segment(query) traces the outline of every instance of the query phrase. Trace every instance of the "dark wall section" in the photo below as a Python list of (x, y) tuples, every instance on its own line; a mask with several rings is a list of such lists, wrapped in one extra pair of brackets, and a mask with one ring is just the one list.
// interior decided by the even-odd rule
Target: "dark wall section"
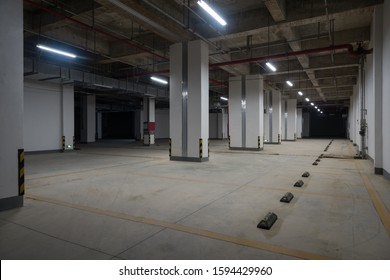
[(102, 114), (102, 133), (103, 139), (135, 139), (136, 135), (135, 134), (134, 120), (135, 116), (135, 112), (106, 112)]
[(336, 111), (323, 114), (320, 114), (311, 110), (310, 115), (310, 137), (317, 138), (345, 138), (347, 133), (347, 113), (343, 111)]

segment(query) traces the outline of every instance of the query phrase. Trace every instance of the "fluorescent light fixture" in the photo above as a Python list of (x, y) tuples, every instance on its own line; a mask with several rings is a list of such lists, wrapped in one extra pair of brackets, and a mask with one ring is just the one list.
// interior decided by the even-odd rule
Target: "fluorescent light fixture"
[(225, 20), (212, 9), (207, 3), (202, 0), (201, 0), (197, 2), (198, 4), (199, 5), (208, 13), (223, 26), (225, 26), (227, 24)]
[(323, 111), (319, 112), (322, 114), (323, 114)]
[(320, 113), (320, 109), (316, 109), (319, 111)]
[(157, 77), (152, 76), (151, 79), (152, 80), (158, 82), (162, 84), (168, 84), (168, 82), (167, 81)]
[(298, 91), (298, 94), (301, 96), (304, 94), (300, 91)]
[(114, 87), (110, 86), (101, 84), (92, 84), (95, 86), (105, 88), (111, 89)]
[(287, 80), (286, 82), (291, 88), (293, 85), (293, 83), (291, 81)]
[(52, 48), (42, 45), (38, 44), (37, 46), (36, 44), (36, 47), (41, 49), (47, 51), (63, 55), (69, 57), (74, 58), (78, 57), (74, 54), (70, 53), (56, 49)]
[(220, 97), (220, 99), (227, 101), (228, 101), (228, 98), (224, 97)]
[(305, 98), (305, 99), (308, 103), (310, 100), (309, 98)]
[(317, 105), (316, 107), (315, 105), (315, 109), (318, 109)]
[(269, 62), (266, 62), (267, 67), (269, 68), (274, 72), (277, 70), (275, 66)]
[(313, 106), (314, 106), (314, 103), (313, 102), (309, 103)]

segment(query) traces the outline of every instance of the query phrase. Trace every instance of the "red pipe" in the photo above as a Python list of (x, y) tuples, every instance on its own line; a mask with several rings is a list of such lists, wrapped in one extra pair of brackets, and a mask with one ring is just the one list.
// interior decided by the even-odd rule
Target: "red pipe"
[(160, 58), (164, 60), (168, 60), (168, 58), (153, 52), (140, 45), (132, 43), (125, 39), (112, 34), (107, 32), (103, 30), (87, 24), (83, 22), (63, 14), (52, 9), (35, 2), (31, 0), (24, 0), (24, 2), (26, 2), (33, 6), (37, 7), (41, 9), (58, 17), (61, 17), (80, 25), (86, 28), (97, 32), (101, 34), (121, 42), (130, 46), (148, 53), (152, 55)]
[[(273, 55), (246, 59), (223, 62), (219, 63), (209, 64), (209, 68), (212, 68), (237, 64), (241, 64), (253, 62), (269, 60), (282, 58), (286, 58), (292, 56), (296, 56), (308, 54), (320, 53), (329, 51), (346, 49), (348, 50), (348, 54), (357, 56), (359, 54), (353, 50), (353, 46), (350, 44), (341, 44), (343, 45), (338, 45), (320, 48), (304, 50)], [(164, 73), (169, 73), (169, 69), (165, 69), (167, 70), (163, 70), (155, 72), (149, 72), (133, 75), (131, 77), (139, 76), (143, 76)], [(363, 53), (368, 54), (372, 52), (372, 50), (365, 50)], [(226, 84), (223, 81), (222, 83)]]
[(260, 57), (230, 61), (211, 64), (208, 66), (211, 68), (231, 65), (238, 64), (243, 64), (253, 62), (254, 62), (277, 59), (282, 58), (286, 58), (292, 56), (296, 56), (310, 54), (325, 52), (336, 50), (338, 50), (347, 49), (349, 54), (353, 55), (357, 55), (356, 54), (353, 50), (353, 46), (350, 44), (341, 44), (343, 45), (338, 45), (320, 48), (304, 50), (273, 55)]

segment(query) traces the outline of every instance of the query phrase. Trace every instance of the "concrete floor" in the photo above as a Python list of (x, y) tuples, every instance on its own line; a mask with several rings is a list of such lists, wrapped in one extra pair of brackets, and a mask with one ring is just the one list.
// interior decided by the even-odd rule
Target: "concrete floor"
[[(390, 201), (390, 182), (373, 173), (372, 163), (368, 160), (353, 160), (354, 148), (348, 140), (334, 140), (327, 152), (323, 151), (331, 140), (300, 140), (296, 142), (284, 142), (280, 145), (266, 145), (264, 152), (228, 151), (227, 141), (211, 141), (211, 157), (209, 163), (169, 162), (167, 142), (161, 141), (154, 147), (145, 147), (136, 142), (120, 141), (107, 141), (82, 146), (77, 152), (36, 154), (26, 156), (26, 191), (25, 204), (23, 208), (0, 212), (0, 259), (390, 259), (389, 217)], [(280, 217), (270, 231), (259, 229), (255, 226), (270, 210)], [(292, 192), (295, 197), (289, 205), (278, 200), (287, 192)], [(323, 158), (317, 167), (312, 164), (322, 152), (327, 156), (343, 158)], [(292, 186), (299, 178), (305, 182), (301, 189)], [(306, 179), (300, 176), (306, 170), (312, 175)]]

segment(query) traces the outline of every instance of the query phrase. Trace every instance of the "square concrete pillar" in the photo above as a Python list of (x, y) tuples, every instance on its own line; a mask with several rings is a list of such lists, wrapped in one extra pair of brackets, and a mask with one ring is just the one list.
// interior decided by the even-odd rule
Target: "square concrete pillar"
[(81, 138), (81, 142), (87, 143), (94, 142), (95, 142), (96, 126), (96, 97), (93, 95), (87, 95), (89, 96), (84, 96), (82, 99), (82, 119)]
[(285, 141), (295, 141), (297, 138), (297, 100), (295, 99), (287, 99), (282, 102), (283, 117), (282, 126), (282, 140)]
[(302, 138), (302, 129), (303, 121), (302, 108), (298, 108), (297, 111), (297, 137), (298, 139)]
[(281, 92), (276, 90), (272, 89), (265, 91), (265, 123), (265, 144), (280, 144), (281, 142), (282, 125), (281, 98)]
[(170, 160), (196, 161), (200, 162), (208, 160), (209, 119), (209, 77), (208, 54), (208, 45), (202, 41), (196, 41), (175, 44), (170, 47)]
[(257, 150), (262, 150), (263, 148), (264, 113), (263, 104), (263, 79), (261, 75), (247, 75), (249, 76), (233, 77), (229, 79), (229, 126), (230, 140), (229, 145), (230, 149)]
[(0, 210), (4, 210), (23, 206), (24, 184), (24, 158), (23, 135), (23, 49), (23, 1), (19, 0), (2, 0), (0, 3), (0, 47), (1, 51), (0, 56), (0, 86), (1, 90), (0, 97), (0, 129), (1, 133), (0, 148)]
[(143, 139), (144, 145), (151, 145), (155, 144), (155, 98), (150, 98), (144, 97), (143, 103), (142, 118), (141, 117), (142, 125), (142, 129)]

